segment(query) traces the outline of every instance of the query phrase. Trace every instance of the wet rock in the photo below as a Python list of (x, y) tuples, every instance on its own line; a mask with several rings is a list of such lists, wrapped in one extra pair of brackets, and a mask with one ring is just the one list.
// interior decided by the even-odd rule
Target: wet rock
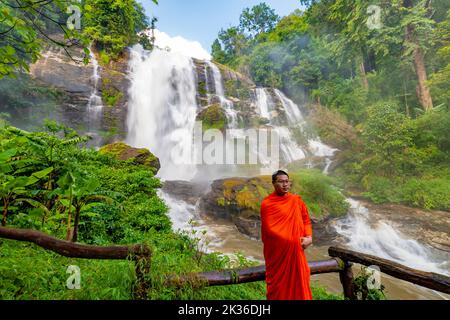
[(163, 184), (162, 190), (166, 192), (171, 195), (175, 199), (184, 201), (192, 205), (195, 205), (200, 197), (205, 193), (209, 186), (206, 184), (193, 183), (188, 181), (165, 181)]
[(111, 154), (119, 160), (128, 161), (134, 164), (140, 165), (144, 165), (152, 169), (155, 175), (160, 168), (160, 163), (158, 158), (151, 153), (148, 149), (142, 148), (134, 148), (129, 146), (122, 142), (110, 144), (104, 146), (98, 151), (103, 154)]

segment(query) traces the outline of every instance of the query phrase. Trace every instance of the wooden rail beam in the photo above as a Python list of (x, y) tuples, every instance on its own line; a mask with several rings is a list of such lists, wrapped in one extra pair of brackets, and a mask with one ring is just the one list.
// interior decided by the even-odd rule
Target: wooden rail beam
[(450, 294), (450, 277), (432, 272), (426, 272), (413, 269), (392, 261), (374, 256), (338, 247), (330, 247), (328, 252), (331, 257), (337, 257), (345, 261), (349, 261), (361, 264), (367, 266), (375, 266), (379, 267), (381, 272), (385, 273), (394, 277), (400, 279), (431, 289)]
[(57, 253), (64, 256), (73, 258), (96, 259), (123, 259), (146, 256), (151, 256), (151, 249), (145, 245), (119, 246), (98, 246), (79, 244), (55, 238), (44, 233), (35, 230), (0, 227), (0, 237), (13, 240), (31, 242), (43, 248)]
[[(237, 284), (259, 281), (265, 280), (265, 265), (242, 269), (194, 273), (179, 277), (177, 276), (170, 276), (166, 281), (166, 285), (181, 286), (187, 282), (194, 283), (202, 283), (208, 286), (215, 286)], [(339, 259), (331, 259), (329, 260), (308, 262), (312, 275), (317, 274), (325, 273), (340, 272), (344, 267), (344, 263)]]

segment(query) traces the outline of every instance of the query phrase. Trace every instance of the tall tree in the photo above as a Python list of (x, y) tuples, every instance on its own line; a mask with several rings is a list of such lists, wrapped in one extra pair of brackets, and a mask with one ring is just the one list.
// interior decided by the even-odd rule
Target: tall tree
[[(325, 23), (321, 29), (330, 33), (334, 31), (338, 41), (338, 48), (344, 48), (343, 54), (349, 50), (364, 53), (370, 51), (375, 52), (379, 58), (394, 56), (399, 60), (399, 64), (410, 63), (414, 66), (417, 80), (417, 88), (416, 92), (418, 100), (424, 110), (428, 110), (433, 107), (432, 98), (427, 83), (427, 74), (425, 56), (426, 52), (431, 46), (431, 38), (434, 22), (431, 18), (434, 12), (431, 0), (383, 0), (378, 2), (376, 6), (379, 10), (380, 28), (369, 29), (367, 25), (370, 19), (369, 2), (360, 0), (351, 1), (339, 0), (299, 0), (304, 4), (311, 5), (309, 12), (315, 15), (315, 24)], [(365, 65), (360, 60), (358, 64), (364, 85), (367, 86), (365, 76)]]
[[(141, 4), (134, 0), (84, 0), (84, 4), (85, 12), (83, 21), (84, 25), (84, 33), (92, 39), (99, 48), (104, 50), (114, 57), (118, 56), (126, 47), (138, 42), (139, 38), (137, 33), (149, 27), (149, 22), (146, 16), (143, 8)], [(151, 0), (156, 3), (156, 0)]]
[(248, 45), (248, 38), (242, 33), (238, 27), (231, 27), (225, 30), (222, 29), (219, 33), (219, 39), (223, 45), (223, 49), (226, 55), (227, 61), (231, 61), (238, 56), (244, 53), (244, 51)]
[(413, 0), (404, 0), (403, 5), (409, 15), (406, 16), (405, 37), (406, 43), (412, 52), (413, 60), (414, 65), (418, 81), (416, 92), (420, 103), (425, 111), (432, 109), (433, 105), (431, 94), (426, 82), (427, 82), (427, 73), (425, 64), (424, 51), (426, 48), (423, 41), (420, 40), (421, 36), (423, 39), (426, 34), (424, 34), (427, 30), (431, 33), (432, 30), (429, 25), (432, 24), (432, 20), (428, 19), (427, 15), (429, 11), (431, 1), (419, 1), (415, 4)]
[(240, 16), (240, 28), (248, 32), (252, 36), (256, 36), (260, 34), (268, 32), (274, 29), (280, 18), (275, 12), (275, 10), (271, 8), (265, 3), (261, 3), (251, 8), (245, 8)]
[(436, 71), (431, 75), (429, 83), (432, 91), (437, 99), (437, 104), (446, 104), (448, 109), (450, 106), (450, 9), (447, 12), (447, 18), (439, 23), (436, 28), (434, 34), (434, 49), (436, 53)]
[(226, 61), (225, 52), (224, 52), (220, 43), (218, 39), (217, 39), (213, 42), (212, 47), (212, 51), (211, 51), (213, 59), (218, 62), (221, 63), (225, 63)]

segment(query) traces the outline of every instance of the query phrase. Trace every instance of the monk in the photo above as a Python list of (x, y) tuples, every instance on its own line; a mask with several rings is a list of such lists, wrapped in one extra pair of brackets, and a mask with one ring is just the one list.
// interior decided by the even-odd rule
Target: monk
[(310, 287), (310, 271), (304, 250), (312, 244), (312, 227), (307, 208), (300, 196), (289, 193), (291, 185), (288, 174), (281, 170), (279, 170), (272, 175), (272, 181), (275, 191), (264, 199), (261, 205), (261, 234), (264, 247), (264, 254), (266, 269), (267, 300), (312, 300), (312, 295)]

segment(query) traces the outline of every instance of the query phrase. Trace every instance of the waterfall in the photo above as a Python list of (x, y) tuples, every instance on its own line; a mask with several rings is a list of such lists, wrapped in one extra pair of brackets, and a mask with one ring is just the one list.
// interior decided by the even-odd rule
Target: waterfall
[(86, 113), (88, 128), (88, 132), (87, 133), (93, 137), (93, 145), (97, 146), (101, 144), (101, 138), (96, 130), (101, 130), (101, 123), (103, 112), (103, 104), (101, 96), (99, 95), (98, 86), (100, 79), (101, 79), (99, 71), (99, 64), (94, 53), (89, 48), (90, 58), (93, 68), (93, 73), (91, 77), (92, 86), (93, 86), (88, 102), (86, 109)]
[(254, 90), (256, 99), (255, 103), (257, 111), (260, 116), (269, 120), (269, 125), (274, 128), (278, 134), (280, 141), (280, 152), (282, 159), (284, 163), (289, 163), (300, 159), (304, 159), (306, 156), (305, 152), (302, 150), (294, 140), (291, 133), (288, 128), (276, 125), (273, 122), (274, 102), (272, 98), (265, 88), (258, 88)]
[(273, 104), (269, 103), (269, 99), (265, 89), (261, 88), (257, 88), (255, 91), (256, 97), (256, 102), (257, 110), (260, 116), (271, 121), (271, 116), (269, 110), (272, 106), (272, 105)]
[(347, 200), (351, 207), (348, 216), (337, 223), (335, 226), (337, 232), (345, 237), (348, 241), (347, 245), (354, 250), (394, 261), (412, 268), (449, 275), (448, 265), (448, 261), (439, 262), (434, 260), (427, 248), (415, 240), (409, 239), (400, 232), (396, 230), (387, 222), (381, 220), (373, 222), (370, 211), (354, 199), (348, 198)]
[(94, 122), (98, 120), (101, 115), (101, 112), (103, 108), (102, 99), (98, 94), (98, 83), (100, 79), (99, 69), (99, 65), (97, 61), (93, 52), (89, 49), (90, 54), (90, 58), (93, 66), (93, 74), (91, 78), (93, 82), (93, 89), (90, 96), (88, 103), (87, 110), (88, 110), (89, 118), (94, 121)]
[(204, 69), (205, 85), (205, 89), (207, 97), (207, 102), (209, 106), (211, 103), (211, 97), (209, 85), (209, 76), (208, 65), (206, 62), (204, 65)]
[(326, 164), (325, 168), (324, 168), (322, 173), (326, 175), (328, 175), (329, 171), (329, 169), (333, 161), (328, 158), (324, 159), (326, 160)]
[(226, 114), (228, 122), (228, 128), (237, 128), (237, 113), (234, 109), (234, 105), (232, 101), (231, 101), (225, 97), (225, 91), (223, 85), (222, 77), (221, 73), (219, 69), (215, 64), (210, 61), (206, 61), (206, 63), (212, 71), (214, 84), (215, 88), (215, 94), (219, 99), (220, 103)]
[(277, 96), (281, 102), (285, 111), (287, 120), (289, 125), (298, 125), (304, 122), (304, 120), (298, 106), (291, 100), (286, 97), (282, 92), (277, 89), (274, 89), (274, 91)]
[(136, 147), (144, 147), (150, 150), (160, 159), (161, 167), (158, 176), (165, 180), (190, 180), (196, 175), (196, 167), (193, 160), (193, 144), (192, 140), (197, 108), (196, 97), (196, 77), (194, 65), (191, 58), (176, 52), (156, 49), (150, 53), (144, 50), (139, 44), (130, 49), (131, 55), (129, 65), (129, 71), (131, 83), (129, 90), (130, 99), (127, 123), (128, 129), (127, 143)]

